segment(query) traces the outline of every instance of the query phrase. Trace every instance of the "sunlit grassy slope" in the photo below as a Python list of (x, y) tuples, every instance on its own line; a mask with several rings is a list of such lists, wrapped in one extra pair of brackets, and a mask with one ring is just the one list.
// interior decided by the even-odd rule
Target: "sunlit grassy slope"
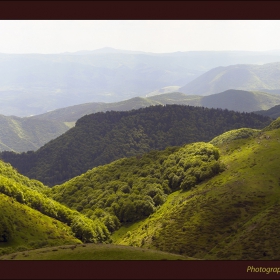
[(113, 234), (113, 242), (118, 244), (138, 246), (144, 248), (151, 248), (185, 255), (197, 258), (210, 259), (260, 259), (271, 260), (280, 258), (279, 236), (280, 232), (279, 219), (280, 201), (280, 176), (279, 172), (280, 160), (280, 131), (279, 126), (280, 118), (266, 129), (261, 131), (247, 129), (248, 138), (244, 138), (245, 131), (238, 130), (227, 133), (212, 141), (218, 146), (221, 152), (221, 159), (227, 168), (224, 172), (200, 184), (188, 191), (178, 191), (168, 196), (167, 200), (158, 211), (136, 224), (121, 228)]
[(1, 225), (3, 222), (3, 218), (8, 221), (12, 227), (11, 231), (12, 238), (7, 242), (0, 242), (0, 255), (16, 251), (20, 251), (34, 248), (38, 248), (46, 246), (52, 246), (66, 244), (78, 244), (82, 242), (75, 238), (72, 233), (70, 227), (35, 210), (25, 205), (19, 203), (14, 199), (3, 194), (0, 194), (0, 199)]
[(0, 255), (11, 252), (64, 244), (75, 244), (83, 242), (104, 242), (109, 241), (109, 233), (106, 227), (97, 220), (94, 222), (76, 211), (74, 211), (47, 197), (44, 193), (48, 188), (38, 181), (30, 179), (20, 174), (9, 164), (0, 161)]
[(81, 244), (79, 245), (65, 245), (46, 248), (33, 250), (14, 253), (0, 257), (0, 260), (191, 260), (194, 258), (190, 258), (179, 255), (164, 252), (153, 250), (139, 248), (128, 246), (113, 245), (103, 244)]

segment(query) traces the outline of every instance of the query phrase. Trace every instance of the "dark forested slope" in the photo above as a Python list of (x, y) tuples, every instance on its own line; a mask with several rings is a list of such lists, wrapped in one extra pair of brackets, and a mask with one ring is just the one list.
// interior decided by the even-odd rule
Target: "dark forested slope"
[(226, 131), (243, 127), (262, 128), (270, 123), (270, 118), (250, 113), (240, 113), (226, 110), (178, 105), (169, 105), (165, 106), (155, 106), (124, 112), (115, 112), (97, 113), (85, 116), (78, 120), (75, 127), (71, 129), (56, 139), (51, 141), (35, 152), (30, 152), (19, 154), (11, 152), (2, 152), (1, 157), (4, 161), (9, 162), (23, 174), (31, 178), (37, 179), (50, 186), (63, 182), (75, 176), (79, 175), (96, 166), (103, 165), (120, 158), (140, 155), (149, 151), (164, 149), (169, 146), (176, 146), (199, 141), (209, 141), (214, 137)]

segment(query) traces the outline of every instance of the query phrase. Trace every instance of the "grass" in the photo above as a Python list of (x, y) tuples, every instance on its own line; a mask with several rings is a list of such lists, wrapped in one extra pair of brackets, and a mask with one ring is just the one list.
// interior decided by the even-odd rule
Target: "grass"
[(11, 221), (13, 229), (11, 240), (7, 242), (0, 242), (0, 255), (3, 254), (48, 246), (52, 246), (66, 244), (78, 244), (82, 242), (75, 238), (68, 226), (60, 222), (42, 214), (39, 212), (25, 205), (19, 203), (12, 198), (2, 194), (0, 194), (0, 210), (3, 215)]
[(153, 250), (143, 249), (135, 247), (125, 246), (106, 244), (80, 244), (76, 245), (67, 245), (45, 248), (14, 253), (0, 257), (0, 260), (191, 260), (193, 259), (179, 255), (162, 252)]

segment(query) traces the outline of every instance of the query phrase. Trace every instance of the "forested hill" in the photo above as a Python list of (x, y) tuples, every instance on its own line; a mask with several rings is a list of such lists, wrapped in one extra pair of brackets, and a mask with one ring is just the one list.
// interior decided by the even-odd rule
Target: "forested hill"
[(169, 146), (179, 146), (188, 143), (203, 141), (209, 141), (216, 136), (226, 131), (243, 127), (262, 128), (268, 125), (272, 119), (251, 113), (240, 113), (232, 111), (180, 105), (168, 105), (166, 106), (153, 106), (136, 110), (121, 112), (102, 112), (84, 116), (77, 121), (75, 126), (59, 137), (49, 142), (35, 152), (30, 152), (19, 154), (12, 152), (4, 152), (0, 154), (1, 159), (12, 164), (21, 173), (31, 178), (37, 179), (50, 186), (64, 182), (75, 176), (79, 175), (96, 166), (106, 164), (120, 158), (141, 155), (151, 150), (162, 150)]

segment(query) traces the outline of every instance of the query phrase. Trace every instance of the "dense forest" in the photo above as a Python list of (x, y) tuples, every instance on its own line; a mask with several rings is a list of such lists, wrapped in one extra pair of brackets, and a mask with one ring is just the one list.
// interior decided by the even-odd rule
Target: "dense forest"
[(12, 152), (4, 152), (0, 154), (1, 159), (12, 164), (21, 173), (31, 178), (39, 180), (49, 186), (60, 184), (97, 166), (106, 164), (123, 157), (139, 156), (152, 150), (162, 150), (169, 146), (180, 146), (187, 143), (202, 141), (209, 141), (216, 136), (226, 131), (243, 127), (262, 128), (270, 124), (271, 118), (251, 113), (242, 113), (226, 110), (179, 105), (167, 105), (165, 106), (154, 106), (123, 112), (101, 112), (85, 116), (76, 121), (76, 126), (54, 140), (46, 144), (38, 150), (19, 154)]
[(93, 220), (100, 219), (107, 227), (112, 232), (119, 228), (122, 223), (134, 222), (144, 218), (155, 212), (165, 201), (168, 195), (177, 190), (188, 190), (195, 187), (199, 183), (216, 175), (224, 170), (224, 166), (219, 160), (219, 150), (212, 145), (202, 142), (192, 144), (188, 144), (180, 148), (172, 147), (168, 148), (163, 151), (152, 151), (140, 157), (133, 157), (124, 159), (120, 159), (110, 164), (94, 168), (82, 175), (74, 178), (63, 184), (49, 189), (46, 193), (54, 199), (84, 214)]

